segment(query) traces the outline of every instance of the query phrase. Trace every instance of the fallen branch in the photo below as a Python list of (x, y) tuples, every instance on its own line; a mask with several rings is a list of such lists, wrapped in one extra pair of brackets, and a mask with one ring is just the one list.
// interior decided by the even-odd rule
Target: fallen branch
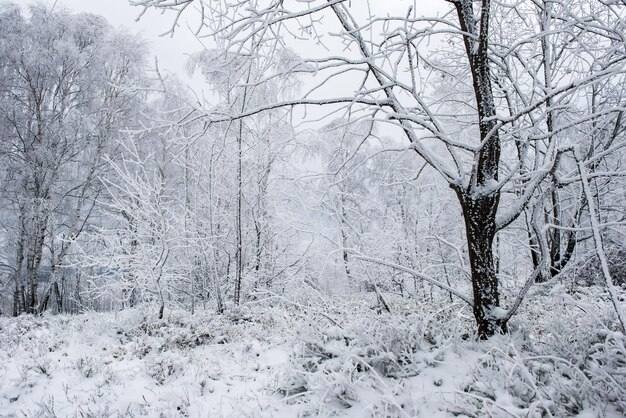
[(354, 259), (377, 264), (408, 273), (420, 279), (430, 283), (440, 288), (449, 292), (464, 301), (469, 305), (473, 307), (473, 302), (472, 298), (449, 286), (439, 281), (414, 270), (397, 264), (374, 258), (361, 255), (352, 250), (346, 249), (351, 253), (355, 254)]

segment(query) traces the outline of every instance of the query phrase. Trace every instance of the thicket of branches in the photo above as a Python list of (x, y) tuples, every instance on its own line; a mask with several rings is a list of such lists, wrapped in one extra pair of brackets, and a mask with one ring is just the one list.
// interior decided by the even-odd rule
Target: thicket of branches
[(471, 307), (479, 339), (504, 331), (534, 283), (567, 283), (570, 287), (600, 285), (615, 309), (615, 326), (623, 330), (624, 238), (624, 85), (626, 50), (624, 5), (596, 0), (499, 2), (460, 0), (444, 2), (439, 16), (426, 17), (418, 7), (342, 1), (278, 1), (130, 0), (144, 12), (152, 8), (172, 11), (172, 34), (188, 18), (215, 47), (190, 56), (189, 71), (203, 76), (211, 98), (200, 97), (172, 76), (147, 67), (143, 41), (113, 29), (100, 18), (34, 7), (25, 12), (4, 3), (0, 11), (0, 162), (0, 253), (3, 314), (119, 309), (144, 304), (161, 316), (166, 308), (230, 310), (247, 301), (310, 290), (324, 294), (372, 294), (382, 310), (391, 310), (385, 296), (392, 293), (421, 302), (448, 299)]

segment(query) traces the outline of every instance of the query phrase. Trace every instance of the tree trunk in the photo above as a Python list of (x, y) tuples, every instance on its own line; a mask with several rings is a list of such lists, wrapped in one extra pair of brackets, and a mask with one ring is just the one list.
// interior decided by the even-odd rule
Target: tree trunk
[(49, 303), (52, 287), (49, 286), (42, 296), (38, 309), (37, 314), (40, 315), (47, 310)]
[[(539, 249), (539, 245), (537, 237), (534, 232), (530, 221), (526, 216), (526, 226), (530, 253), (533, 270), (534, 271), (538, 269), (541, 262), (541, 255)], [(541, 283), (546, 282), (548, 278), (543, 274), (539, 273), (536, 278), (535, 283)]]
[(56, 307), (57, 313), (61, 314), (63, 311), (63, 300), (58, 283), (59, 282), (55, 281), (52, 286), (52, 289), (54, 293), (56, 303)]
[(242, 160), (243, 156), (242, 149), (243, 122), (240, 120), (239, 134), (237, 136), (237, 148), (238, 152), (237, 167), (237, 183), (236, 222), (236, 239), (235, 268), (235, 281), (234, 302), (235, 306), (240, 304), (240, 298), (243, 267), (242, 228), (242, 205), (243, 195)]
[(506, 323), (497, 317), (496, 309), (499, 305), (499, 297), (498, 280), (494, 266), (493, 245), (496, 231), (495, 216), (500, 196), (492, 195), (476, 198), (464, 193), (457, 193), (463, 211), (464, 217), (472, 279), (473, 300), (474, 304), (473, 311), (477, 325), (479, 339), (485, 339), (497, 333), (506, 332)]
[(37, 276), (38, 264), (36, 260), (31, 258), (30, 254), (27, 263), (27, 272), (28, 284), (27, 301), (26, 312), (30, 314), (35, 314), (37, 310), (38, 302), (38, 283)]
[(469, 185), (465, 188), (459, 185), (453, 185), (462, 207), (465, 223), (472, 278), (474, 314), (477, 325), (479, 339), (485, 339), (497, 333), (506, 331), (506, 321), (498, 319), (499, 298), (498, 281), (494, 264), (493, 247), (496, 231), (496, 215), (500, 198), (500, 190), (493, 186), (498, 184), (498, 175), (501, 150), (499, 132), (496, 122), (496, 110), (491, 81), (488, 52), (490, 17), (490, 0), (482, 0), (479, 22), (475, 20), (472, 0), (460, 0), (455, 3), (461, 29), (465, 32), (464, 43), (473, 83), (474, 96), (477, 104), (480, 145)]
[(17, 247), (16, 256), (16, 269), (14, 274), (15, 280), (14, 307), (14, 316), (18, 316), (26, 311), (26, 304), (25, 291), (23, 279), (24, 273), (23, 266), (24, 268), (24, 242), (26, 238), (25, 236), (24, 211), (20, 206), (20, 216), (19, 220), (20, 224), (20, 234)]
[(16, 317), (20, 315), (25, 312), (25, 299), (24, 288), (21, 276), (21, 269), (20, 269), (14, 273), (15, 283), (14, 295), (13, 306), (13, 316)]
[[(243, 155), (243, 150), (242, 146), (244, 130), (243, 119), (239, 119), (239, 128), (237, 136), (237, 198), (236, 221), (236, 275), (234, 297), (234, 304), (239, 306), (241, 298), (241, 285), (243, 273), (243, 257), (242, 224), (243, 181), (242, 173)], [(243, 113), (247, 104), (248, 88), (247, 86), (250, 80), (252, 68), (249, 66), (241, 104), (241, 112)]]
[(348, 242), (348, 237), (346, 231), (348, 227), (347, 222), (347, 214), (345, 208), (345, 193), (341, 191), (340, 201), (341, 209), (341, 214), (340, 229), (342, 241), (342, 252), (344, 268), (346, 275), (348, 287), (352, 289), (355, 288), (356, 283), (355, 283), (352, 275), (350, 269), (350, 264), (349, 255), (347, 250)]

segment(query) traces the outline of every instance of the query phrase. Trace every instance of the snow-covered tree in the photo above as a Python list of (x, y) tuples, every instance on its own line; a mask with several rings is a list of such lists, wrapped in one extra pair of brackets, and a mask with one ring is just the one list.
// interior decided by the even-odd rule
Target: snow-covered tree
[[(3, 262), (11, 266), (15, 282), (14, 313), (33, 313), (46, 308), (51, 292), (55, 295), (58, 309), (62, 307), (61, 290), (64, 274), (61, 269), (72, 244), (87, 227), (101, 191), (100, 176), (105, 168), (102, 157), (109, 149), (120, 127), (127, 123), (135, 98), (134, 90), (142, 74), (143, 46), (135, 37), (114, 30), (102, 18), (92, 15), (75, 15), (65, 11), (52, 11), (40, 5), (31, 7), (25, 15), (16, 4), (3, 3), (0, 10), (0, 120), (3, 138), (0, 148), (0, 157), (3, 166), (2, 191), (4, 218), (3, 233), (7, 239)], [(48, 286), (43, 292), (37, 287), (45, 275)]]
[[(226, 42), (226, 52), (261, 50), (270, 55), (278, 43), (298, 45), (303, 59), (294, 61), (290, 71), (312, 75), (311, 87), (296, 99), (278, 101), (243, 110), (232, 109), (226, 114), (208, 116), (213, 121), (235, 120), (278, 107), (330, 105), (357, 117), (365, 116), (403, 136), (418, 158), (439, 173), (456, 194), (463, 215), (473, 294), (459, 296), (472, 306), (480, 339), (507, 329), (507, 323), (531, 282), (548, 271), (547, 248), (541, 250), (536, 270), (525, 279), (520, 293), (507, 311), (502, 306), (494, 250), (495, 236), (518, 220), (540, 191), (558, 182), (557, 172), (576, 141), (560, 140), (563, 135), (590, 119), (577, 113), (580, 96), (601, 85), (621, 85), (624, 73), (623, 11), (618, 3), (583, 0), (569, 6), (553, 7), (551, 2), (506, 2), (450, 0), (440, 16), (425, 16), (419, 7), (380, 3), (364, 9), (358, 1), (293, 1), (253, 0), (232, 4), (227, 1), (190, 0), (176, 4), (166, 0), (130, 0), (133, 5), (175, 10), (174, 20), (196, 3), (207, 32)], [(618, 113), (623, 101), (618, 99), (601, 114)], [(448, 93), (432, 88), (444, 78)], [(522, 8), (536, 8), (532, 16), (517, 12)], [(266, 80), (283, 76), (283, 72), (266, 73)]]

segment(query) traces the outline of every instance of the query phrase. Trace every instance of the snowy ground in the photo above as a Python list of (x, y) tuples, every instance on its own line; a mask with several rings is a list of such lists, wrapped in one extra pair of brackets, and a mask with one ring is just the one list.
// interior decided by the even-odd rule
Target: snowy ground
[[(115, 417), (119, 416), (200, 417), (392, 416), (442, 417), (449, 416), (539, 416), (574, 410), (580, 417), (621, 416), (617, 409), (621, 395), (618, 388), (613, 397), (576, 396), (587, 383), (596, 392), (602, 383), (557, 370), (562, 360), (535, 363), (536, 353), (522, 353), (531, 336), (520, 332), (485, 343), (476, 343), (468, 333), (467, 309), (451, 304), (443, 310), (415, 312), (414, 307), (395, 304), (394, 314), (377, 314), (364, 300), (337, 308), (300, 306), (256, 304), (222, 316), (208, 313), (167, 312), (163, 321), (137, 309), (115, 313), (92, 313), (75, 316), (0, 318), (0, 417)], [(568, 378), (543, 378), (543, 373), (558, 373)]]

